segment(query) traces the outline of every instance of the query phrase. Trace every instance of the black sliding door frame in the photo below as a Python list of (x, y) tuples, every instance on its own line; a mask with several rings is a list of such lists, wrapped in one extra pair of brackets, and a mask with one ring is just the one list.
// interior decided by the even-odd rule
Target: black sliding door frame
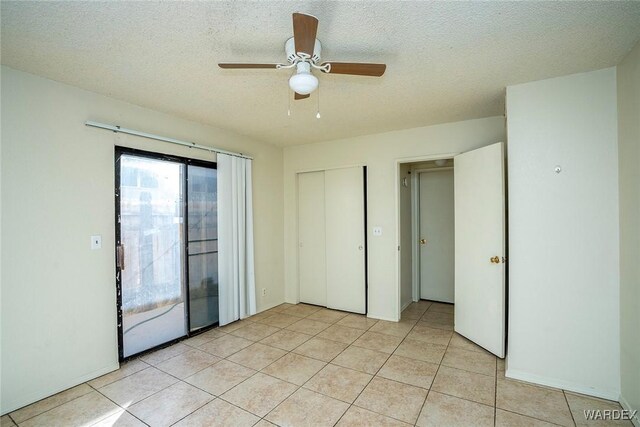
[[(217, 170), (217, 163), (213, 162), (159, 153), (119, 146), (115, 146), (115, 238), (116, 280), (116, 293), (118, 340), (118, 353), (120, 362), (128, 360), (169, 345), (218, 326), (219, 322), (198, 329), (194, 331), (191, 330), (191, 308), (189, 274), (189, 184), (189, 166), (195, 166)], [(121, 227), (120, 222), (121, 215), (120, 198), (121, 185), (120, 166), (120, 159), (122, 155), (127, 155), (177, 163), (184, 165), (184, 181), (179, 184), (183, 186), (184, 196), (182, 201), (184, 214), (183, 231), (184, 258), (183, 262), (184, 276), (184, 292), (186, 312), (186, 335), (135, 354), (124, 357), (124, 340), (122, 302), (122, 276), (119, 265), (119, 256), (118, 249), (122, 243)]]

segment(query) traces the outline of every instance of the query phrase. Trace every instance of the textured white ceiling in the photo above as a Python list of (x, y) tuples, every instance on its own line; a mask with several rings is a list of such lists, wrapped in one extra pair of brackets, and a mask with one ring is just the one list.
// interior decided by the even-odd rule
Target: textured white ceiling
[[(502, 114), (504, 107), (504, 87), (508, 85), (616, 65), (640, 38), (640, 2), (371, 2), (214, 1), (210, 2), (1, 2), (1, 32), (2, 64), (175, 115), (227, 129), (280, 145), (298, 144)], [(220, 70), (216, 64), (223, 61), (246, 62), (284, 62), (283, 44), (291, 35), (291, 14), (297, 10), (319, 17), (318, 37), (323, 44), (323, 60), (387, 62), (387, 73), (381, 78), (320, 75), (321, 120), (315, 118), (318, 93), (306, 100), (292, 102), (290, 118), (287, 114), (289, 70)]]

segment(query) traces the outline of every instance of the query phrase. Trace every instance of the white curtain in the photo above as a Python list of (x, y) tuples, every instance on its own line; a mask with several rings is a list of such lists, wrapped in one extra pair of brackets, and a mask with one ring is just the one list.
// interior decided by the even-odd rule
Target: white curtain
[(252, 315), (256, 313), (256, 300), (254, 266), (253, 225), (252, 196), (252, 160), (223, 154), (217, 154), (218, 223), (219, 322), (221, 326)]

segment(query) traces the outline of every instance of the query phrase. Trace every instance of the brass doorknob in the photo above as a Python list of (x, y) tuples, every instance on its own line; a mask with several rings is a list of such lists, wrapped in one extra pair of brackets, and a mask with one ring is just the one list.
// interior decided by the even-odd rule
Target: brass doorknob
[(491, 257), (490, 260), (491, 263), (498, 264), (500, 263), (500, 258), (497, 256), (493, 256), (495, 257)]
[(420, 243), (421, 245), (425, 245), (427, 242), (427, 240), (425, 239), (420, 239)]

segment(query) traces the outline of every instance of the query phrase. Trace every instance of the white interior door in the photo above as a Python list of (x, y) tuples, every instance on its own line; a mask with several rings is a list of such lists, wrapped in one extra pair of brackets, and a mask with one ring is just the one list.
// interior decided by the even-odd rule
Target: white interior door
[(439, 171), (432, 171), (420, 173), (420, 193), (419, 200), (420, 218), (419, 222), (420, 236), (420, 298), (425, 299), (450, 303), (454, 303), (454, 180), (453, 169)]
[(366, 310), (365, 267), (365, 231), (364, 220), (365, 216), (364, 199), (364, 176), (362, 167), (329, 170), (325, 171), (326, 261), (327, 307), (336, 309), (364, 314)]
[(298, 224), (299, 246), (298, 250), (299, 268), (300, 300), (302, 302), (323, 306), (327, 306), (326, 289), (326, 264), (325, 259), (326, 255), (325, 210), (325, 177), (323, 171), (298, 174)]
[(455, 331), (500, 357), (505, 357), (505, 210), (504, 153), (503, 143), (497, 143), (492, 145), (461, 154), (454, 158), (455, 218)]

